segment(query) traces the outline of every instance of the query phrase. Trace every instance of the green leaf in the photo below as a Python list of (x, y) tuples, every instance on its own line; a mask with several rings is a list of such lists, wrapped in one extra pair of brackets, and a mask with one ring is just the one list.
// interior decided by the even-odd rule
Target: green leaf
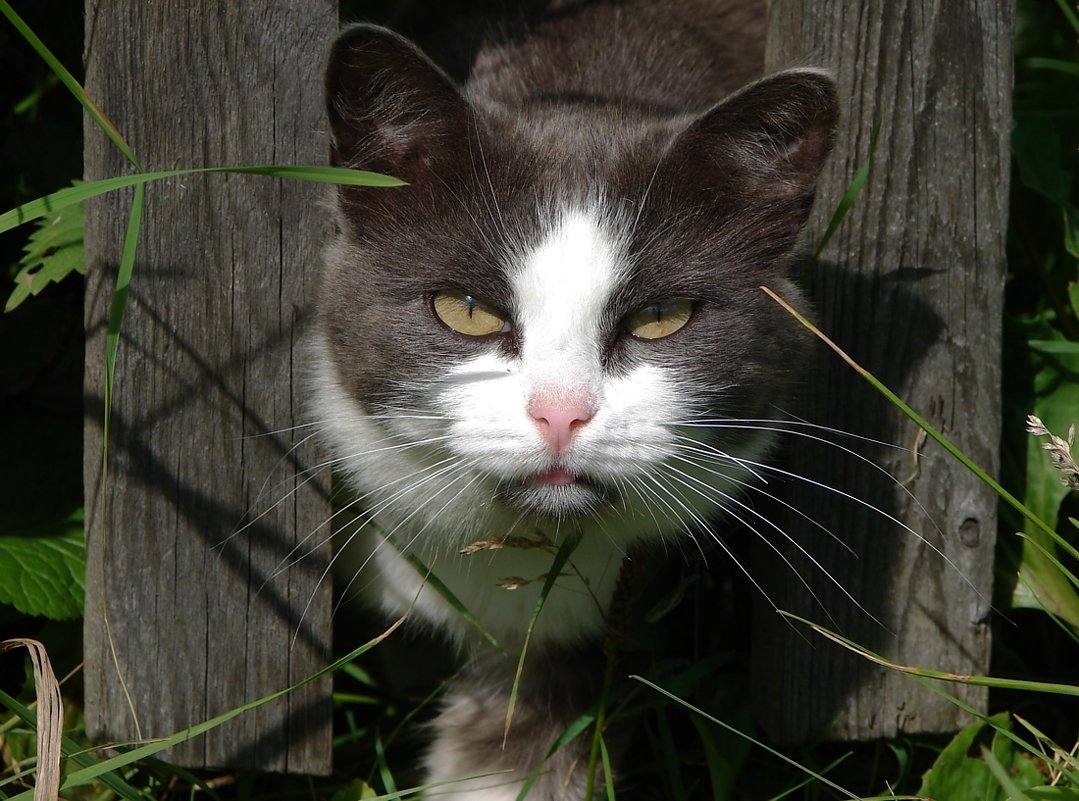
[(1024, 793), (1032, 787), (1042, 784), (1046, 780), (1041, 770), (1040, 759), (1036, 762), (1027, 751), (1021, 749), (1005, 732), (1011, 732), (1009, 719), (1005, 730), (997, 729), (994, 733), (991, 753), (1000, 765), (1004, 767), (1010, 779), (1013, 788), (1008, 791), (1018, 790)]
[(981, 751), (984, 761), (1007, 801), (1031, 801), (1016, 783), (1005, 767), (994, 753), (982, 747)]
[[(1006, 712), (968, 726), (958, 733), (940, 754), (932, 767), (926, 772), (917, 795), (940, 800), (966, 798), (990, 801), (1021, 801), (1035, 798), (1027, 791), (1045, 782), (1045, 778), (1037, 762), (1015, 741), (1010, 728), (1010, 719)], [(981, 758), (969, 756), (976, 739), (988, 725), (995, 730), (990, 748), (980, 747)]]
[(1074, 342), (1067, 340), (1031, 340), (1027, 343), (1031, 349), (1043, 353), (1051, 355), (1079, 355), (1079, 342)]
[(81, 509), (68, 519), (69, 530), (61, 536), (0, 536), (0, 603), (9, 604), (25, 614), (60, 620), (80, 617), (83, 608), (85, 573), (85, 547), (83, 539), (82, 514)]
[(1025, 68), (1056, 71), (1072, 75), (1079, 76), (1079, 64), (1061, 59), (1037, 57), (1031, 57), (1022, 60), (1018, 65)]
[[(986, 725), (980, 721), (961, 730), (941, 752), (932, 766), (923, 776), (917, 795), (935, 799), (957, 799), (961, 798), (980, 799), (987, 801), (1003, 801), (1003, 794), (993, 778), (991, 771), (984, 761), (969, 758), (968, 754), (976, 738)], [(996, 725), (1007, 726), (1007, 714), (1003, 713), (990, 718)]]
[[(1042, 608), (1058, 616), (1075, 628), (1079, 628), (1079, 593), (1047, 554), (1054, 554), (1057, 547), (1052, 538), (1038, 526), (1027, 520), (1024, 524), (1024, 535), (1030, 541), (1024, 541), (1019, 569), (1019, 575), (1012, 601), (1016, 607)], [(1079, 354), (1065, 351), (1040, 358), (1034, 381), (1034, 414), (1040, 418), (1049, 430), (1064, 435), (1072, 424), (1079, 423)], [(1042, 438), (1031, 436), (1027, 444), (1025, 505), (1042, 520), (1054, 522), (1058, 519), (1059, 509), (1069, 490), (1060, 482), (1061, 474), (1053, 466), (1047, 453), (1042, 447)], [(1064, 343), (1063, 338), (1052, 341)]]
[(57, 282), (74, 272), (84, 273), (83, 234), (83, 204), (76, 204), (42, 217), (24, 248), (25, 254), (19, 262), (20, 267), (14, 279), (16, 286), (5, 306), (5, 312), (10, 312), (30, 296), (39, 294), (48, 284)]
[(1067, 251), (1074, 257), (1079, 258), (1079, 211), (1074, 207), (1069, 205), (1065, 205), (1062, 210), (1064, 217), (1064, 226), (1065, 232), (1064, 244)]
[(1050, 120), (1040, 117), (1028, 117), (1013, 131), (1011, 143), (1021, 181), (1023, 185), (1059, 205), (1066, 205), (1071, 184), (1071, 173), (1063, 169), (1060, 161), (1061, 143), (1060, 136)]
[(1027, 117), (1014, 129), (1012, 137), (1012, 148), (1019, 177), (1023, 185), (1044, 197), (1060, 208), (1065, 230), (1065, 246), (1072, 255), (1079, 257), (1079, 210), (1073, 206), (1070, 199), (1072, 172), (1061, 163), (1062, 144), (1060, 137), (1051, 120), (1041, 117)]
[(1038, 787), (1033, 787), (1026, 792), (1027, 797), (1033, 801), (1079, 801), (1079, 789), (1071, 787), (1055, 786), (1040, 786)]
[(601, 737), (599, 741), (604, 772), (605, 785), (607, 801), (616, 801), (614, 785), (614, 774), (608, 749), (605, 740)]
[(331, 797), (331, 801), (365, 801), (376, 796), (375, 790), (361, 780), (355, 780), (339, 788)]
[(504, 652), (504, 648), (492, 634), (488, 632), (479, 620), (456, 596), (448, 586), (439, 579), (436, 573), (419, 559), (413, 551), (403, 550), (389, 534), (383, 534), (391, 544), (410, 564), (417, 573), (423, 577), (424, 581), (442, 597), (451, 607), (477, 630), (495, 649)]

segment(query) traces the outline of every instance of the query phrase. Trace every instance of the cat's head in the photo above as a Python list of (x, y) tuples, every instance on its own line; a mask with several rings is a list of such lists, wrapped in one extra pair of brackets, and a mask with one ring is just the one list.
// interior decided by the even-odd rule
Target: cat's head
[(776, 416), (805, 351), (799, 328), (760, 291), (761, 284), (797, 297), (788, 275), (798, 236), (810, 210), (817, 176), (831, 146), (838, 105), (830, 78), (814, 71), (789, 71), (761, 80), (703, 113), (670, 120), (633, 109), (550, 107), (509, 110), (471, 99), (410, 43), (383, 29), (363, 25), (346, 32), (333, 49), (326, 79), (334, 164), (389, 173), (409, 183), (396, 189), (339, 188), (339, 231), (321, 287), (316, 398), (319, 417), (356, 492), (384, 523), (456, 546), (473, 539), (588, 522), (621, 539), (660, 534), (701, 525), (747, 481), (769, 440), (761, 420)]

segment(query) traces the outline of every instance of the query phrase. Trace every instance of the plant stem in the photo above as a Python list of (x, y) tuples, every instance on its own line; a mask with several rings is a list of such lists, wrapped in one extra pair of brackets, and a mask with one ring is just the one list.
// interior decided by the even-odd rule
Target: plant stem
[[(606, 661), (603, 682), (596, 712), (590, 756), (589, 761), (585, 797), (586, 801), (591, 801), (594, 797), (596, 773), (601, 753), (602, 734), (605, 724), (607, 707), (613, 682), (614, 667), (617, 656), (617, 650), (612, 638), (608, 638), (606, 651)], [(605, 775), (605, 781), (610, 781), (612, 777)]]

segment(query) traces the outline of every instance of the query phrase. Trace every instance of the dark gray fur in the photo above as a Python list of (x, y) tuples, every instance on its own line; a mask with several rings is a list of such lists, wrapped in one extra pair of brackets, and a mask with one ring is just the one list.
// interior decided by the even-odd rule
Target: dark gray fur
[[(757, 287), (764, 284), (794, 292), (788, 276), (797, 240), (810, 209), (817, 175), (831, 145), (838, 107), (831, 79), (812, 71), (785, 72), (749, 85), (763, 69), (763, 2), (657, 0), (479, 3), (474, 17), (451, 16), (456, 33), (405, 21), (401, 27), (431, 45), (437, 63), (403, 36), (375, 26), (356, 26), (344, 32), (331, 53), (326, 80), (334, 164), (391, 173), (410, 184), (397, 190), (341, 188), (338, 193), (340, 240), (323, 281), (319, 318), (340, 380), (357, 401), (370, 409), (410, 406), (401, 376), (414, 386), (439, 379), (446, 363), (464, 359), (491, 343), (446, 334), (428, 308), (430, 293), (443, 288), (462, 288), (513, 314), (513, 302), (503, 268), (506, 254), (541, 238), (550, 210), (567, 201), (585, 202), (601, 194), (608, 206), (634, 220), (633, 276), (610, 304), (605, 364), (613, 372), (644, 359), (663, 360), (702, 388), (701, 409), (716, 417), (767, 417), (797, 372), (804, 345), (784, 315)], [(567, 681), (529, 678), (519, 701), (518, 725), (498, 763), (527, 770), (591, 699), (587, 694), (549, 692)], [(508, 673), (466, 672), (449, 694), (476, 700), (460, 745), (477, 751), (476, 765), (490, 765), (491, 749), (500, 749)], [(697, 306), (691, 322), (675, 336), (645, 345), (621, 333), (619, 320), (644, 304), (671, 297), (693, 297)], [(569, 748), (536, 798), (580, 798), (580, 780), (565, 776), (582, 754)], [(550, 655), (538, 654), (529, 664), (553, 671)], [(499, 344), (510, 353), (516, 347), (512, 333)], [(445, 716), (435, 727), (467, 724)], [(525, 241), (506, 242), (506, 230)]]

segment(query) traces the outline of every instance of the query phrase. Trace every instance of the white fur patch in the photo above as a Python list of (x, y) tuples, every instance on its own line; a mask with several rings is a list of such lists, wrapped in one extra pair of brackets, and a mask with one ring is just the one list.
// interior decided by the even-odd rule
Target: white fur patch
[(569, 211), (544, 241), (511, 272), (511, 283), (517, 303), (517, 324), (522, 343), (522, 378), (530, 392), (570, 393), (583, 390), (595, 394), (602, 390), (600, 327), (607, 304), (624, 279), (626, 271), (618, 243), (598, 224), (594, 216), (578, 211)]

